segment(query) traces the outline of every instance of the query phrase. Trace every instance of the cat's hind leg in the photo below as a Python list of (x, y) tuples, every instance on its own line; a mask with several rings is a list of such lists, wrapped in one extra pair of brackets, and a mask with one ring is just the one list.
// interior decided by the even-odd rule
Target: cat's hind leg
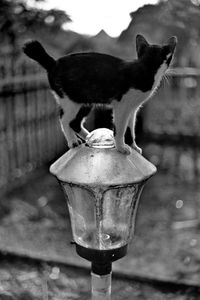
[(82, 142), (80, 138), (77, 137), (74, 131), (71, 126), (71, 124), (76, 117), (81, 107), (81, 104), (76, 103), (72, 101), (67, 97), (60, 99), (60, 103), (62, 114), (60, 114), (60, 121), (62, 130), (68, 143), (68, 147), (71, 148), (78, 146)]
[(87, 116), (91, 110), (91, 106), (82, 106), (79, 110), (75, 118), (70, 123), (71, 128), (72, 128), (84, 141), (89, 133), (89, 131), (85, 128), (83, 124), (84, 122), (85, 117), (87, 117)]
[(131, 153), (131, 149), (126, 143), (125, 145), (124, 138), (129, 119), (130, 114), (131, 112), (131, 108), (128, 101), (125, 103), (124, 104), (125, 100), (121, 100), (120, 102), (116, 101), (115, 102), (113, 106), (114, 126), (115, 126), (114, 131), (115, 141), (117, 150), (122, 153), (125, 154), (129, 154)]
[(138, 109), (134, 109), (130, 115), (128, 123), (128, 127), (130, 130), (132, 141), (131, 147), (137, 151), (138, 153), (142, 154), (142, 149), (138, 147), (135, 141), (135, 130), (136, 116)]

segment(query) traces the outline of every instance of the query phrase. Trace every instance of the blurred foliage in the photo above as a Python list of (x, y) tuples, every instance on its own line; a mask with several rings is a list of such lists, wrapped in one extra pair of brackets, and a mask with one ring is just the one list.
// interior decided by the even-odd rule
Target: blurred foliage
[[(182, 66), (200, 67), (200, 0), (160, 0), (156, 5), (145, 5), (130, 14), (132, 19), (128, 27), (122, 32), (118, 38), (112, 38), (106, 32), (102, 30), (95, 36), (88, 36), (69, 31), (63, 30), (63, 24), (71, 21), (69, 15), (64, 11), (55, 9), (47, 10), (37, 8), (37, 5), (29, 6), (25, 0), (0, 0), (0, 43), (4, 45), (5, 41), (15, 49), (17, 44), (25, 38), (36, 38), (48, 45), (50, 49), (61, 55), (72, 52), (83, 51), (97, 51), (111, 54), (129, 59), (133, 59), (136, 55), (135, 46), (135, 38), (138, 33), (144, 34), (150, 42), (157, 43), (166, 41), (170, 36), (175, 35), (178, 37), (178, 48), (177, 46), (175, 65)], [(42, 2), (46, 0), (32, 0), (32, 3)]]
[[(16, 47), (17, 40), (28, 31), (37, 31), (45, 28), (47, 31), (55, 33), (59, 31), (64, 23), (71, 21), (70, 17), (63, 11), (55, 9), (47, 10), (43, 10), (33, 7), (27, 5), (27, 1), (21, 0), (0, 0), (0, 31), (1, 33), (0, 42), (6, 42), (14, 47)], [(39, 3), (39, 0), (34, 1)]]

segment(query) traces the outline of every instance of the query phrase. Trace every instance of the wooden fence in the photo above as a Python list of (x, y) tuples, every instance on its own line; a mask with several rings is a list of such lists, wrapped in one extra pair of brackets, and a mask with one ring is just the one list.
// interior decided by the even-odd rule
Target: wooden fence
[(35, 168), (56, 158), (67, 146), (61, 133), (58, 116), (58, 112), (55, 101), (49, 89), (47, 81), (46, 74), (35, 68), (25, 62), (16, 69), (6, 69), (4, 65), (0, 67), (0, 189), (10, 184), (16, 179), (29, 172)]

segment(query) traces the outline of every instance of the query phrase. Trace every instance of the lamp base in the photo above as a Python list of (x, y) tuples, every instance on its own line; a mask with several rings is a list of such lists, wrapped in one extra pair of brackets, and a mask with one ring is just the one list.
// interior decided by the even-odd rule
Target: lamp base
[(103, 250), (88, 248), (82, 246), (76, 243), (75, 242), (76, 247), (76, 251), (78, 255), (87, 260), (92, 261), (90, 262), (94, 261), (102, 263), (113, 262), (123, 257), (127, 254), (127, 250), (128, 246), (127, 244), (119, 248), (111, 249), (107, 250)]
[(103, 275), (99, 275), (92, 272), (91, 273), (91, 282), (92, 296), (92, 300), (110, 300), (111, 294), (111, 272), (107, 274)]
[(127, 250), (128, 246), (127, 244), (119, 248), (112, 249), (106, 250), (102, 250), (87, 248), (75, 243), (76, 247), (76, 251), (78, 255), (90, 261), (100, 262), (101, 264), (104, 263), (112, 262), (119, 259), (123, 257), (127, 254)]
[(111, 271), (111, 263), (123, 257), (127, 254), (127, 250), (128, 246), (126, 243), (126, 245), (119, 248), (106, 250), (102, 250), (87, 248), (75, 243), (76, 247), (76, 251), (78, 255), (87, 260), (92, 262), (92, 270), (95, 274), (102, 275), (109, 274)]

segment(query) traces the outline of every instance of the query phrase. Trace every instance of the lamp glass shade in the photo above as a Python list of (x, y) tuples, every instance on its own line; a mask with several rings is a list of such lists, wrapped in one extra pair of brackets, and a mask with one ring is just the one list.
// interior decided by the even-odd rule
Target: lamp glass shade
[(66, 196), (71, 220), (72, 231), (73, 237), (75, 242), (83, 247), (101, 250), (107, 250), (121, 247), (127, 244), (130, 240), (134, 232), (136, 214), (139, 196), (143, 186), (143, 183), (139, 183), (126, 186), (116, 186), (113, 188), (87, 188), (83, 186), (79, 186), (72, 184), (63, 183), (62, 185)]

